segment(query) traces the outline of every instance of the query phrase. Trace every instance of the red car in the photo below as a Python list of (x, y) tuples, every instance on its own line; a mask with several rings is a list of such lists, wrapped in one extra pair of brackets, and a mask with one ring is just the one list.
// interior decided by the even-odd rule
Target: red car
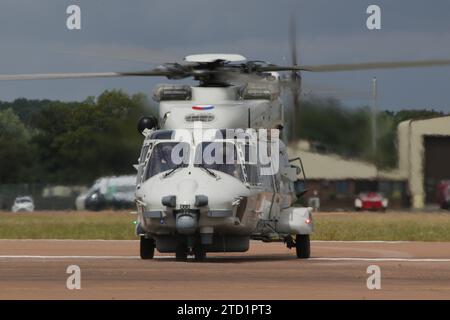
[(447, 181), (442, 181), (438, 184), (437, 189), (437, 200), (439, 204), (442, 209), (450, 209), (450, 180), (445, 180)]
[(354, 206), (356, 210), (356, 211), (367, 210), (380, 211), (384, 211), (387, 209), (388, 205), (388, 199), (384, 197), (381, 193), (375, 192), (370, 192), (366, 193), (360, 193), (357, 197), (354, 202)]

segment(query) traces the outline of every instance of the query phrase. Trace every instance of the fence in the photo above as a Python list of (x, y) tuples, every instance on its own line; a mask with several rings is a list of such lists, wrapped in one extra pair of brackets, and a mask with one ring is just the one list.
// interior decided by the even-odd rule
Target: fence
[(0, 184), (0, 210), (10, 211), (16, 197), (21, 196), (30, 196), (33, 198), (36, 210), (70, 210), (75, 209), (75, 200), (79, 194), (88, 189), (84, 186), (66, 186), (42, 184)]

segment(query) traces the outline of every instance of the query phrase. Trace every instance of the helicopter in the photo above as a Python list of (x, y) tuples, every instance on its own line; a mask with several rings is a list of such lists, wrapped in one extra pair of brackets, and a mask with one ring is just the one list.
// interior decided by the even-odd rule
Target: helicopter
[[(306, 175), (300, 158), (289, 159), (284, 142), (279, 137), (284, 125), (284, 108), (280, 94), (283, 88), (289, 88), (294, 98), (294, 111), (299, 109), (299, 96), (301, 77), (298, 70), (317, 71), (332, 71), (421, 66), (450, 63), (450, 61), (423, 61), (394, 63), (315, 66), (297, 66), (294, 53), (292, 66), (278, 66), (259, 61), (244, 62), (246, 57), (235, 54), (200, 54), (188, 56), (184, 59), (194, 71), (189, 71), (193, 78), (200, 82), (198, 86), (173, 85), (160, 85), (155, 88), (153, 99), (159, 103), (159, 118), (143, 117), (138, 124), (138, 129), (145, 137), (139, 162), (136, 166), (138, 172), (136, 196), (139, 222), (136, 231), (141, 237), (140, 255), (144, 260), (153, 258), (155, 248), (162, 253), (174, 253), (177, 260), (184, 261), (190, 253), (198, 261), (204, 260), (207, 252), (243, 252), (249, 249), (250, 239), (266, 242), (284, 242), (288, 248), (295, 248), (297, 257), (301, 259), (308, 259), (311, 253), (310, 236), (314, 229), (312, 207), (293, 207), (297, 200), (307, 193), (308, 189), (300, 186), (305, 185)], [(269, 162), (247, 161), (248, 154), (258, 153), (271, 154)], [(213, 146), (215, 154), (220, 154), (219, 161), (213, 162), (207, 160), (213, 156), (204, 154), (204, 149)], [(177, 146), (182, 152), (183, 161), (173, 162), (173, 154)], [(291, 71), (291, 78), (287, 81), (280, 76), (281, 71)], [(261, 166), (270, 163), (269, 173), (261, 174)], [(272, 131), (269, 137), (256, 134), (268, 128)], [(231, 154), (231, 162), (220, 161), (220, 157)], [(198, 125), (209, 133), (202, 135), (199, 131)], [(275, 143), (275, 151), (270, 147)]]
[[(244, 252), (249, 249), (250, 239), (268, 242), (284, 242), (288, 248), (295, 248), (297, 257), (303, 259), (309, 258), (311, 253), (310, 236), (314, 229), (312, 208), (294, 206), (295, 202), (306, 193), (308, 189), (296, 187), (307, 178), (300, 158), (290, 159), (282, 138), (285, 121), (283, 104), (279, 94), (287, 87), (293, 95), (293, 108), (292, 127), (297, 128), (296, 121), (300, 113), (300, 100), (302, 72), (328, 72), (438, 66), (450, 65), (450, 60), (434, 60), (313, 65), (298, 64), (295, 37), (291, 37), (292, 64), (285, 66), (257, 60), (248, 60), (240, 54), (199, 54), (187, 56), (183, 62), (167, 63), (150, 70), (123, 72), (38, 74), (0, 75), (0, 81), (54, 79), (129, 77), (164, 77), (170, 80), (195, 79), (199, 85), (160, 85), (155, 88), (154, 98), (159, 104), (159, 117), (142, 117), (138, 122), (138, 130), (145, 136), (137, 165), (136, 202), (138, 221), (135, 232), (140, 236), (140, 255), (142, 259), (153, 259), (155, 250), (164, 253), (175, 253), (176, 260), (186, 261), (190, 254), (198, 261), (204, 261), (208, 252)], [(256, 161), (248, 161), (251, 154), (257, 154)], [(267, 154), (266, 162), (261, 161), (259, 154)], [(291, 73), (287, 78), (279, 75), (284, 72)], [(294, 134), (290, 139), (299, 139)]]

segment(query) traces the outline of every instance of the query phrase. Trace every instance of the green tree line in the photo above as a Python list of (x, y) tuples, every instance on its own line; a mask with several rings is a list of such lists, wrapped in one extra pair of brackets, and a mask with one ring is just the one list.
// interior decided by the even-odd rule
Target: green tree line
[[(101, 176), (110, 175), (131, 174), (135, 171), (132, 165), (136, 163), (143, 137), (136, 131), (136, 125), (140, 116), (155, 113), (155, 109), (144, 94), (129, 95), (119, 90), (104, 91), (98, 98), (90, 97), (81, 102), (63, 102), (59, 101), (18, 99), (12, 102), (0, 102), (0, 183), (41, 183), (82, 184), (89, 183)], [(396, 163), (396, 127), (402, 120), (434, 117), (444, 115), (440, 112), (425, 110), (407, 110), (396, 112), (386, 111), (378, 113), (378, 151), (376, 155), (371, 154), (370, 119), (370, 109), (366, 107), (354, 109), (343, 106), (338, 100), (330, 99), (310, 98), (302, 101), (298, 131), (300, 137), (317, 143), (327, 151), (375, 162), (382, 167), (394, 167)]]
[(152, 112), (146, 96), (141, 94), (130, 96), (121, 91), (106, 91), (96, 99), (91, 97), (82, 102), (66, 102), (43, 100), (38, 101), (22, 99), (0, 103), (0, 183), (15, 183), (19, 182), (77, 184), (89, 183), (101, 176), (116, 174), (129, 174), (134, 172), (132, 165), (136, 163), (143, 137), (136, 131), (136, 124), (140, 116)]
[(333, 98), (318, 98), (312, 97), (302, 101), (300, 109), (300, 117), (296, 135), (304, 139), (318, 143), (325, 152), (330, 152), (353, 158), (357, 158), (371, 162), (384, 169), (392, 168), (397, 166), (397, 127), (400, 122), (411, 119), (427, 119), (447, 115), (439, 111), (423, 109), (417, 110), (381, 111), (376, 115), (377, 131), (377, 152), (373, 155), (372, 148), (371, 125), (372, 114), (370, 107), (350, 108), (343, 105), (337, 100)]

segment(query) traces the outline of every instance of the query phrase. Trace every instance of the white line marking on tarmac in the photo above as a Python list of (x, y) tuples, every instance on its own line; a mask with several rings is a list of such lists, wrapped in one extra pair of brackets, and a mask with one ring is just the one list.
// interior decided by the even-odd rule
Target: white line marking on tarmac
[(54, 259), (106, 259), (104, 260), (113, 259), (137, 259), (140, 257), (136, 256), (80, 256), (75, 255), (73, 256), (54, 256), (50, 255), (46, 256), (42, 255), (0, 255), (0, 259)]
[[(139, 242), (139, 240), (123, 240), (109, 239), (111, 240), (105, 239), (0, 239), (1, 242), (27, 242), (31, 241), (36, 242), (117, 242), (121, 243), (130, 242)], [(426, 243), (426, 241), (406, 241), (398, 240), (400, 241), (380, 240), (311, 240), (312, 243), (389, 243), (393, 244), (398, 243)], [(252, 242), (256, 243), (261, 241), (253, 240)], [(434, 243), (433, 241), (429, 243)]]
[[(313, 257), (305, 261), (319, 261), (356, 262), (450, 262), (450, 258), (370, 258), (348, 257)], [(138, 260), (141, 258), (138, 256), (77, 256), (60, 256), (28, 255), (0, 255), (0, 259), (26, 259), (49, 260), (70, 260), (75, 259), (98, 260)], [(176, 256), (155, 256), (155, 259), (174, 259)]]
[(123, 242), (121, 243), (128, 242), (139, 242), (139, 240), (131, 240), (105, 239), (0, 239), (1, 242), (53, 242)]
[(400, 241), (380, 240), (313, 240), (310, 242), (315, 243), (385, 243), (390, 244), (407, 243), (411, 243), (416, 242), (418, 243), (423, 241), (406, 241), (400, 240)]
[(450, 257), (449, 259), (445, 258), (390, 258), (369, 258), (347, 257), (342, 257), (330, 258), (322, 257), (319, 257), (315, 258), (311, 258), (308, 260), (323, 261), (363, 261), (386, 262), (450, 262)]
[[(47, 255), (49, 256), (41, 255), (0, 255), (0, 259), (26, 259), (49, 260), (69, 260), (73, 259), (100, 260), (140, 260), (140, 256), (88, 256), (83, 255), (63, 256), (59, 256)], [(155, 256), (154, 259), (174, 259), (176, 256)]]

